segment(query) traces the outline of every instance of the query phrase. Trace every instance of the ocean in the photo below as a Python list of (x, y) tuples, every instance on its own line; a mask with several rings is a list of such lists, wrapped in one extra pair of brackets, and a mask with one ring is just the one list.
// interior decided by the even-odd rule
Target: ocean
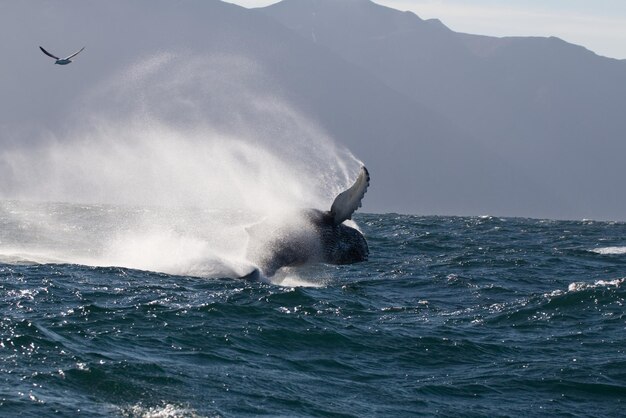
[[(588, 221), (563, 221), (491, 217), (455, 217), (358, 214), (354, 218), (369, 242), (370, 261), (345, 266), (315, 265), (287, 269), (273, 282), (247, 282), (227, 273), (244, 267), (222, 257), (240, 238), (234, 231), (221, 231), (211, 245), (201, 239), (196, 222), (177, 221), (176, 227), (158, 235), (148, 226), (173, 220), (172, 214), (154, 214), (147, 208), (123, 209), (112, 206), (4, 202), (0, 206), (0, 416), (184, 417), (287, 416), (291, 417), (438, 416), (621, 416), (626, 402), (626, 223)], [(214, 213), (189, 214), (189, 219), (215, 220)], [(213, 251), (209, 257), (201, 258), (207, 247)], [(144, 223), (135, 222), (140, 212)]]

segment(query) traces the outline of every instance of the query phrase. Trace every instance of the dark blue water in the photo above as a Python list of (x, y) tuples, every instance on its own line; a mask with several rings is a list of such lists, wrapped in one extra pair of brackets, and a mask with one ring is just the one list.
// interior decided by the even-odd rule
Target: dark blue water
[(362, 215), (356, 217), (369, 242), (371, 254), (369, 262), (347, 266), (310, 266), (296, 272), (310, 287), (293, 287), (221, 278), (202, 278), (112, 267), (91, 267), (75, 264), (37, 264), (6, 258), (0, 265), (0, 368), (0, 415), (5, 416), (171, 416), (335, 416), (340, 417), (437, 415), (450, 416), (506, 416), (556, 414), (571, 416), (622, 416), (626, 397), (626, 223), (575, 222), (520, 219)]

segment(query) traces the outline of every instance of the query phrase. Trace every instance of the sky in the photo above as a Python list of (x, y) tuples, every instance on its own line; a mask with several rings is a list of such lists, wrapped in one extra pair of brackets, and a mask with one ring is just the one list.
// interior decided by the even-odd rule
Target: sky
[[(556, 36), (574, 44), (581, 45), (600, 55), (620, 59), (626, 59), (626, 1), (622, 0), (375, 0), (376, 3), (400, 10), (411, 10), (423, 19), (438, 18), (448, 27), (458, 32), (495, 36)], [(260, 7), (275, 3), (277, 0), (227, 0), (245, 7)]]

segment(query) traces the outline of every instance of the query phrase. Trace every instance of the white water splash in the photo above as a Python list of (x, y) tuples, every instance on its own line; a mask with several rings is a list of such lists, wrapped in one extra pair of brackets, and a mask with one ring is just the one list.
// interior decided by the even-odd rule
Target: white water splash
[[(121, 411), (123, 416), (138, 418), (199, 418), (204, 416), (197, 413), (197, 411), (187, 407), (167, 403), (162, 405), (149, 407), (140, 404), (134, 405)], [(220, 417), (217, 413), (214, 417)]]
[(577, 282), (570, 283), (568, 287), (568, 292), (575, 292), (588, 289), (592, 289), (604, 287), (620, 287), (626, 282), (626, 278), (620, 278), (622, 279), (606, 280), (598, 280), (593, 283)]
[(335, 195), (350, 184), (361, 163), (346, 150), (339, 148), (323, 131), (271, 89), (272, 82), (254, 62), (241, 57), (189, 57), (179, 61), (172, 53), (160, 53), (141, 60), (96, 86), (76, 103), (65, 132), (45, 132), (27, 148), (15, 146), (0, 150), (0, 198), (19, 202), (72, 202), (73, 206), (54, 208), (42, 203), (12, 211), (6, 204), (1, 221), (13, 228), (14, 235), (4, 232), (0, 242), (0, 252), (6, 257), (95, 265), (111, 265), (177, 274), (208, 277), (241, 276), (253, 268), (245, 261), (246, 227), (269, 216), (278, 217), (295, 209), (309, 207), (328, 209)]
[(619, 278), (621, 279), (607, 280), (598, 280), (592, 283), (584, 282), (573, 282), (569, 284), (567, 290), (556, 290), (544, 295), (546, 297), (550, 297), (559, 296), (563, 295), (567, 293), (577, 292), (590, 289), (605, 288), (615, 287), (616, 288), (620, 287), (626, 282), (626, 278)]
[(626, 254), (626, 246), (614, 246), (612, 247), (605, 247), (597, 248), (590, 250), (592, 252), (603, 255), (622, 255)]

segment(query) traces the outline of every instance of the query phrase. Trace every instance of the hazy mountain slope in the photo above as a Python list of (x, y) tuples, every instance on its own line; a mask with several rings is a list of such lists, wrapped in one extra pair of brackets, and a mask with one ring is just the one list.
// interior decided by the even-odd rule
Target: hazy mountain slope
[[(148, 117), (183, 133), (200, 125), (253, 138), (260, 143), (275, 142), (286, 150), (298, 143), (296, 136), (305, 135), (314, 142), (326, 132), (338, 143), (346, 146), (369, 166), (373, 182), (365, 201), (364, 210), (418, 213), (511, 213), (509, 204), (517, 198), (510, 183), (497, 176), (497, 166), (487, 167), (482, 163), (490, 154), (441, 115), (409, 99), (359, 67), (349, 63), (323, 47), (302, 38), (264, 14), (217, 1), (174, 1), (124, 2), (47, 1), (37, 7), (29, 2), (2, 4), (0, 35), (13, 41), (0, 44), (2, 56), (18, 57), (12, 66), (2, 68), (0, 111), (0, 142), (6, 147), (35, 152), (42, 142), (62, 142), (77, 135), (90, 135), (113, 128), (125, 129), (131, 116)], [(60, 55), (84, 45), (88, 46), (72, 65), (58, 67), (37, 49), (39, 44)], [(10, 181), (28, 173), (15, 172), (0, 163), (3, 190), (13, 190)], [(325, 176), (331, 167), (322, 164), (302, 176)], [(516, 177), (517, 188), (527, 185)], [(312, 147), (288, 152), (310, 152)]]
[[(40, 145), (131, 128), (129, 118), (144, 118), (147, 124), (162, 123), (182, 137), (204, 129), (232, 133), (252, 143), (271, 144), (281, 157), (322, 153), (326, 135), (346, 146), (367, 165), (372, 173), (372, 183), (363, 210), (434, 214), (494, 214), (548, 217), (623, 218), (626, 198), (619, 191), (624, 143), (615, 134), (625, 123), (619, 115), (623, 84), (612, 89), (605, 87), (621, 75), (622, 63), (601, 58), (555, 39), (494, 39), (455, 34), (436, 21), (422, 21), (411, 13), (402, 13), (364, 1), (302, 2), (290, 1), (268, 9), (250, 10), (217, 1), (92, 2), (51, 0), (35, 4), (22, 2), (0, 4), (0, 37), (0, 54), (13, 60), (0, 69), (0, 142), (3, 148), (35, 152)], [(312, 16), (307, 7), (322, 7), (314, 15), (323, 30), (295, 32), (266, 13), (281, 9), (289, 16), (293, 5), (304, 8), (303, 16)], [(39, 44), (60, 55), (88, 46), (73, 64), (60, 68), (38, 50)], [(14, 179), (27, 175), (0, 161), (0, 192), (15, 189)], [(317, 160), (301, 175), (327, 177), (336, 171), (336, 162)], [(307, 27), (295, 12), (292, 27)], [(561, 64), (567, 62), (572, 71), (561, 73)], [(328, 205), (337, 190), (328, 190)], [(351, 27), (339, 24), (349, 16)]]
[[(325, 47), (374, 75), (394, 89), (445, 116), (503, 161), (505, 166), (523, 166), (527, 176), (551, 191), (547, 201), (535, 200), (531, 193), (526, 198), (537, 201), (532, 215), (550, 214), (560, 204), (561, 216), (622, 218), (626, 208), (626, 195), (614, 193), (621, 185), (620, 162), (626, 150), (623, 134), (626, 130), (626, 119), (620, 115), (626, 106), (626, 62), (600, 57), (585, 49), (554, 38), (495, 38), (455, 33), (435, 20), (425, 21), (411, 13), (405, 13), (377, 5), (367, 0), (287, 0), (262, 10), (305, 38)], [(485, 165), (495, 169), (493, 161), (485, 160)]]

